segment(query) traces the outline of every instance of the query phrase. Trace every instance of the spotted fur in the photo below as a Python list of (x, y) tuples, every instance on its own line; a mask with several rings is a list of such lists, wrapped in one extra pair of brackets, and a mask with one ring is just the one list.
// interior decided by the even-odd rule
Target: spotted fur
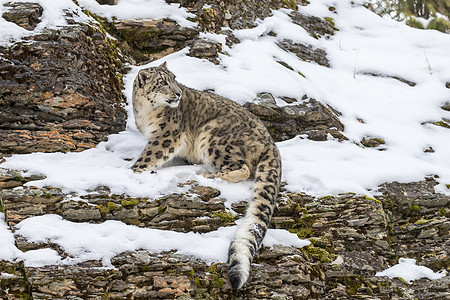
[(244, 221), (239, 226), (235, 237), (229, 246), (228, 269), (229, 281), (233, 289), (240, 289), (248, 279), (252, 260), (264, 237), (273, 214), (279, 189), (281, 170), (281, 161), (277, 147), (262, 122), (241, 106), (230, 100), (212, 93), (198, 91), (184, 86), (175, 81), (175, 76), (164, 65), (141, 70), (134, 83), (133, 98), (133, 106), (137, 127), (149, 142), (145, 149), (131, 168), (137, 173), (147, 170), (155, 170), (165, 162), (175, 157), (180, 157), (191, 163), (207, 164), (213, 166), (217, 171), (212, 173), (206, 172), (202, 174), (209, 178), (217, 177), (230, 182), (238, 182), (254, 176), (254, 198), (248, 207)]

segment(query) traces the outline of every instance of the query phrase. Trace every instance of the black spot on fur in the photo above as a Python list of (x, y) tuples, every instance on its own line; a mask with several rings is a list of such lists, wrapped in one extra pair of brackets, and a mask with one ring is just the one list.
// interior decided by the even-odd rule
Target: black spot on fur
[(232, 268), (236, 266), (239, 262), (240, 261), (238, 261), (234, 259), (227, 264), (229, 264), (229, 268)]
[(174, 147), (170, 147), (169, 149), (169, 153), (174, 153)]
[(159, 140), (158, 142), (157, 140), (153, 142), (152, 145), (155, 146), (159, 145)]
[(166, 131), (163, 135), (163, 137), (168, 137), (170, 135), (170, 131)]
[(158, 159), (162, 158), (163, 154), (162, 151), (158, 151), (157, 153), (156, 151), (155, 157)]
[(270, 206), (267, 205), (263, 203), (262, 203), (258, 205), (257, 208), (259, 211), (264, 212), (269, 212), (270, 214), (271, 210)]
[(264, 191), (260, 191), (262, 192), (259, 192), (259, 196), (263, 198), (268, 201), (271, 201), (271, 199), (268, 194)]
[(148, 156), (150, 156), (152, 153), (152, 151), (147, 151), (146, 154)]
[(148, 162), (152, 159), (148, 158), (147, 158), (143, 161)]
[(164, 129), (166, 127), (166, 123), (162, 123), (158, 125), (160, 126), (159, 127), (162, 129)]
[(162, 146), (164, 148), (168, 148), (171, 144), (171, 140), (167, 139), (163, 141)]
[(268, 219), (266, 215), (262, 213), (258, 213), (255, 215), (262, 223), (266, 224), (268, 223)]

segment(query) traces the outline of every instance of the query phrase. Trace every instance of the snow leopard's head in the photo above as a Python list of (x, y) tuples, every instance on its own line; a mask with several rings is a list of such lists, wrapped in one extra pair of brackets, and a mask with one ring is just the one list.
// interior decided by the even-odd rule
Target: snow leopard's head
[(167, 65), (166, 62), (157, 67), (151, 67), (147, 69), (140, 70), (134, 82), (133, 97), (133, 104), (138, 104), (147, 106), (149, 105), (155, 108), (162, 106), (168, 106), (173, 108), (177, 107), (180, 101), (182, 92), (181, 89), (175, 80), (175, 75), (167, 69)]

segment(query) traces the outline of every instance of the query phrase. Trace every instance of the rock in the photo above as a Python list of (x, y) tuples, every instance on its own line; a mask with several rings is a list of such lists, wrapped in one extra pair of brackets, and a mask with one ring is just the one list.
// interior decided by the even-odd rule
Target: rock
[(104, 4), (111, 5), (116, 5), (118, 2), (118, 0), (96, 0), (99, 4), (104, 5)]
[[(209, 232), (223, 226), (233, 225), (235, 217), (225, 210), (224, 200), (216, 198), (220, 193), (217, 189), (194, 184), (185, 195), (172, 194), (155, 200), (140, 198), (131, 198), (124, 196), (109, 195), (109, 193), (82, 196), (83, 200), (67, 200), (65, 196), (60, 189), (50, 188), (20, 187), (22, 188), (0, 190), (0, 199), (9, 225), (14, 226), (26, 218), (46, 214), (57, 214), (72, 222), (84, 222), (99, 223), (108, 220), (118, 220), (128, 224), (151, 228), (164, 229), (185, 232), (193, 231), (200, 232)], [(21, 185), (24, 181), (20, 181), (10, 187)], [(25, 247), (33, 247), (26, 243)]]
[(338, 30), (335, 26), (332, 18), (321, 19), (317, 17), (313, 16), (309, 16), (302, 14), (297, 11), (293, 11), (290, 16), (294, 24), (300, 25), (302, 27), (313, 37), (317, 39), (323, 36), (327, 37), (335, 34), (333, 33)]
[(448, 111), (450, 111), (450, 102), (446, 102), (443, 106), (441, 106), (442, 109)]
[(449, 230), (450, 226), (449, 222), (450, 212), (447, 207), (450, 207), (450, 197), (435, 192), (434, 187), (437, 183), (433, 179), (425, 181), (412, 183), (401, 183), (395, 182), (382, 185), (380, 191), (384, 194), (380, 199), (385, 207), (389, 212), (389, 217), (392, 223), (392, 238), (391, 247), (399, 256), (404, 257), (414, 258), (420, 263), (436, 269), (437, 270), (443, 268), (450, 270), (450, 262), (448, 249), (450, 249)]
[(370, 72), (360, 72), (362, 73), (357, 73), (363, 75), (370, 76), (386, 78), (391, 78), (397, 80), (410, 86), (413, 87), (417, 84), (416, 83), (406, 79), (396, 76), (389, 75), (376, 73)]
[(379, 138), (373, 138), (367, 137), (369, 138), (364, 138), (361, 140), (361, 144), (366, 147), (374, 148), (378, 147), (382, 145), (385, 145), (385, 141), (383, 139)]
[(160, 20), (132, 20), (134, 21), (125, 20), (117, 21), (112, 24), (116, 36), (120, 39), (126, 42), (126, 46), (122, 45), (124, 53), (132, 57), (138, 63), (149, 60), (158, 59), (164, 56), (184, 48), (188, 42), (198, 35), (198, 29), (188, 28), (183, 28), (178, 25), (176, 21), (168, 19)]
[(214, 188), (210, 187), (200, 186), (196, 184), (193, 184), (191, 188), (188, 190), (189, 192), (197, 194), (203, 201), (208, 201), (213, 198), (217, 197), (220, 195), (220, 191)]
[(221, 44), (208, 41), (200, 39), (196, 39), (189, 43), (190, 47), (189, 54), (189, 56), (198, 57), (196, 58), (206, 59), (216, 64), (219, 64), (218, 55), (219, 52), (221, 52)]
[(3, 58), (0, 63), (0, 152), (6, 153), (55, 152), (81, 151), (93, 147), (98, 143), (106, 140), (108, 135), (125, 129), (126, 114), (122, 106), (124, 99), (121, 78), (118, 74), (121, 63), (114, 49), (108, 46), (105, 35), (86, 24), (57, 29), (48, 29), (40, 34), (29, 37), (27, 41), (17, 42), (8, 48), (0, 48), (0, 52)]
[(329, 61), (326, 56), (326, 52), (322, 49), (314, 49), (312, 46), (299, 43), (295, 43), (288, 40), (284, 40), (276, 44), (281, 48), (286, 51), (294, 53), (298, 57), (303, 60), (309, 62), (315, 62), (320, 65), (330, 67)]
[(343, 125), (336, 116), (336, 111), (322, 104), (314, 99), (310, 100), (301, 104), (279, 107), (273, 104), (261, 103), (262, 104), (247, 103), (243, 106), (260, 118), (265, 124), (275, 141), (283, 141), (294, 137), (299, 134), (306, 134), (310, 140), (323, 141), (328, 139), (328, 134), (340, 140), (344, 140), (347, 138), (340, 132), (344, 130)]
[[(364, 299), (369, 295), (381, 299), (401, 299), (407, 294), (409, 298), (444, 299), (448, 296), (448, 277), (433, 281), (421, 280), (408, 284), (398, 280), (376, 277), (375, 273), (395, 264), (399, 257), (415, 258), (419, 264), (435, 270), (450, 269), (448, 257), (449, 241), (449, 211), (450, 197), (436, 193), (433, 188), (436, 182), (431, 180), (405, 184), (395, 182), (382, 185), (377, 199), (349, 194), (316, 198), (303, 194), (281, 193), (271, 227), (286, 229), (302, 238), (309, 238), (311, 244), (300, 249), (276, 245), (272, 248), (262, 248), (255, 259), (249, 281), (240, 293), (241, 297), (251, 299), (264, 299), (282, 297), (289, 299), (316, 298), (339, 299)], [(100, 261), (90, 261), (67, 268), (63, 266), (25, 267), (21, 264), (0, 262), (0, 283), (8, 288), (0, 291), (2, 297), (67, 298), (94, 298), (106, 294), (111, 298), (135, 298), (226, 299), (232, 291), (227, 283), (226, 266), (222, 263), (209, 265), (192, 257), (170, 252), (156, 254), (141, 250), (122, 253), (111, 259), (116, 269), (102, 269)], [(133, 218), (139, 226), (168, 229), (186, 232), (195, 229), (199, 232), (208, 232), (233, 223), (235, 217), (224, 210), (224, 201), (216, 198), (218, 191), (212, 188), (199, 186), (194, 182), (186, 182), (191, 186), (185, 195), (171, 195), (154, 200), (112, 195), (105, 189), (98, 189), (96, 194), (83, 196), (84, 201), (62, 200), (67, 197), (56, 189), (19, 188), (1, 190), (6, 217), (11, 226), (28, 217), (49, 213), (56, 213), (76, 221), (98, 222), (111, 218), (127, 220)], [(64, 257), (68, 255), (55, 244), (32, 244), (24, 238), (16, 235), (16, 246), (23, 251), (50, 247)], [(247, 203), (236, 203), (231, 206), (242, 216)], [(13, 177), (12, 172), (4, 177)]]
[(30, 299), (30, 292), (28, 283), (23, 271), (24, 269), (23, 262), (9, 262), (0, 260), (0, 298), (5, 299)]
[(56, 206), (64, 197), (64, 196), (60, 189), (54, 189), (48, 188), (42, 189), (26, 187), (28, 188), (18, 188), (10, 190), (6, 189), (4, 190), (0, 190), (0, 195), (8, 224), (11, 226), (17, 225), (21, 221), (29, 217), (37, 216), (52, 212), (56, 210)]
[(119, 278), (120, 274), (117, 270), (97, 268), (102, 265), (95, 261), (69, 267), (64, 266), (50, 266), (39, 268), (26, 267), (24, 270), (29, 286), (31, 299), (52, 299), (56, 298), (73, 299), (84, 299), (86, 294), (93, 298), (100, 298), (112, 290), (112, 284), (115, 279)]
[(229, 27), (234, 30), (235, 29), (253, 28), (257, 26), (257, 19), (263, 19), (272, 15), (272, 9), (287, 8), (295, 10), (297, 8), (296, 1), (288, 0), (262, 0), (232, 1), (210, 0), (201, 0), (197, 1), (185, 0), (170, 0), (171, 3), (179, 3), (197, 16), (201, 29), (205, 31), (217, 32), (221, 31), (222, 27)]
[(12, 22), (28, 30), (34, 30), (34, 29), (40, 21), (43, 11), (42, 7), (38, 3), (24, 2), (8, 2), (3, 5), (5, 9), (5, 12), (3, 12), (2, 17), (7, 21)]

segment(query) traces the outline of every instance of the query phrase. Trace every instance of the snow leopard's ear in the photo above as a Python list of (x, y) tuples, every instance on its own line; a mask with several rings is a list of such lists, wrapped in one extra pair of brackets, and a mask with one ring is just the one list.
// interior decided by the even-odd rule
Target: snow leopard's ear
[(165, 69), (167, 69), (167, 62), (166, 61), (161, 65), (159, 66)]

